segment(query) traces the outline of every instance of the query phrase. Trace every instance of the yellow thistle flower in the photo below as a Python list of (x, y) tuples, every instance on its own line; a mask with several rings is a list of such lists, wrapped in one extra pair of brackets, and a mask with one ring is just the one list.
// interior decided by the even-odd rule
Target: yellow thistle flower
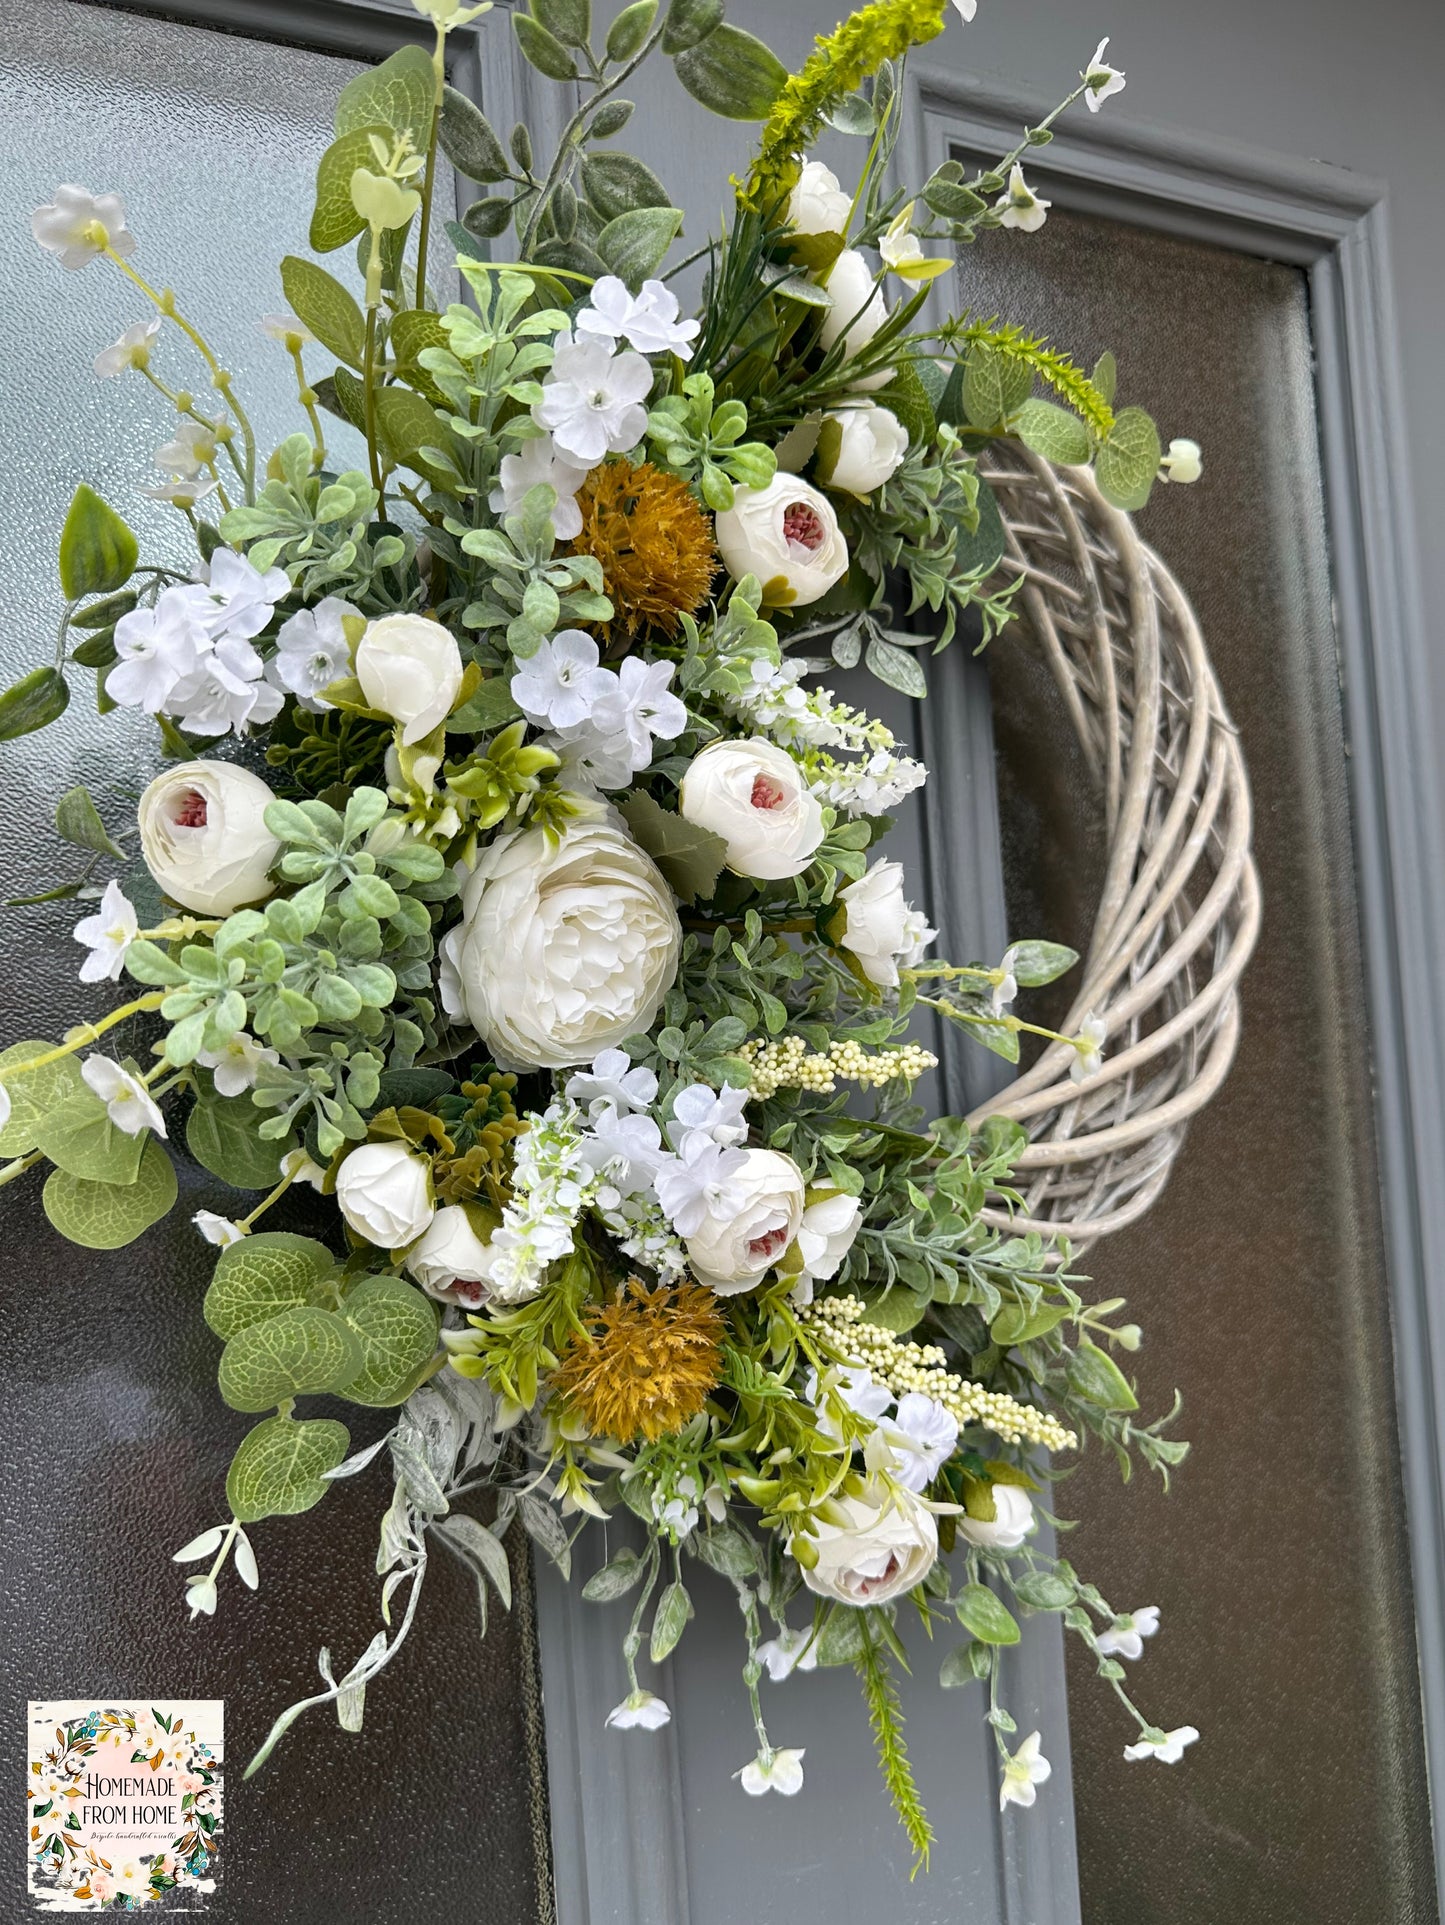
[(710, 520), (684, 481), (651, 465), (615, 460), (593, 469), (577, 497), (583, 516), (583, 529), (570, 546), (573, 553), (593, 555), (602, 567), (607, 593), (617, 611), (610, 623), (597, 625), (609, 642), (630, 642), (650, 627), (670, 636), (677, 634), (682, 615), (695, 613), (706, 601), (717, 566)]
[(634, 1276), (611, 1303), (594, 1309), (591, 1335), (573, 1340), (552, 1380), (565, 1402), (584, 1418), (592, 1434), (626, 1444), (640, 1437), (650, 1440), (681, 1430), (701, 1409), (720, 1376), (724, 1320), (713, 1292), (693, 1283), (650, 1288)]

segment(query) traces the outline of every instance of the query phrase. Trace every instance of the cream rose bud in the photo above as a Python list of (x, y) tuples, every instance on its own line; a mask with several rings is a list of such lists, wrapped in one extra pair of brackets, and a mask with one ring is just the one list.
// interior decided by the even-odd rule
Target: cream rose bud
[(792, 756), (776, 745), (761, 737), (713, 742), (690, 762), (679, 787), (679, 812), (686, 821), (720, 836), (727, 846), (726, 864), (734, 873), (760, 881), (784, 880), (803, 873), (825, 837), (822, 808)]
[(1030, 1493), (1021, 1487), (1007, 1484), (993, 1484), (990, 1489), (997, 1517), (992, 1522), (975, 1519), (965, 1514), (956, 1518), (958, 1533), (978, 1547), (1003, 1550), (1017, 1549), (1024, 1541), (1035, 1522)]
[[(842, 341), (847, 359), (855, 358), (866, 348), (888, 319), (888, 302), (876, 282), (873, 268), (860, 251), (844, 248), (827, 275), (826, 290), (832, 303), (821, 322), (820, 341), (826, 350)], [(881, 369), (851, 384), (865, 392), (885, 386), (893, 375), (893, 368)]]
[(920, 1584), (939, 1554), (936, 1519), (912, 1494), (874, 1485), (864, 1497), (836, 1499), (850, 1518), (847, 1527), (820, 1522), (811, 1541), (817, 1555), (815, 1566), (801, 1570), (805, 1585), (817, 1594), (856, 1606), (883, 1604)]
[(736, 1177), (728, 1179), (727, 1190), (736, 1207), (724, 1213), (710, 1210), (699, 1231), (686, 1238), (687, 1253), (696, 1276), (721, 1296), (737, 1295), (756, 1286), (795, 1240), (803, 1218), (805, 1191), (802, 1173), (790, 1157), (775, 1151), (749, 1148), (741, 1153), (747, 1161)]
[(600, 1052), (650, 1028), (677, 971), (682, 931), (671, 892), (655, 864), (608, 812), (573, 821), (555, 845), (540, 828), (501, 837), (488, 846), (463, 889), (461, 922), (443, 939), (441, 990), (447, 1013), (468, 1018), (503, 1067), (559, 1069), (591, 1062)]
[(826, 1281), (835, 1277), (856, 1238), (862, 1221), (862, 1208), (858, 1199), (842, 1191), (817, 1197), (805, 1207), (797, 1239), (803, 1274), (815, 1281)]
[(809, 160), (803, 163), (788, 204), (788, 224), (795, 233), (806, 235), (845, 235), (852, 210), (852, 197), (842, 190), (835, 174), (823, 163)]
[(873, 402), (826, 414), (819, 440), (817, 472), (827, 487), (865, 498), (888, 481), (903, 462), (909, 445), (909, 434), (892, 411)]
[(464, 673), (458, 644), (450, 631), (435, 621), (417, 615), (399, 614), (370, 621), (356, 648), (355, 671), (367, 703), (403, 725), (402, 744), (407, 747), (428, 735), (443, 722), (455, 703)]
[(490, 1246), (490, 1236), (500, 1220), (494, 1214), (479, 1207), (452, 1204), (438, 1208), (428, 1228), (406, 1257), (406, 1268), (427, 1294), (439, 1300), (475, 1309), (487, 1300), (495, 1253)]
[(264, 780), (242, 766), (200, 759), (169, 768), (145, 789), (137, 809), (140, 840), (147, 867), (164, 892), (183, 907), (204, 916), (222, 916), (271, 896), (275, 887), (268, 873), (280, 854), (281, 842), (265, 827), (265, 811), (277, 798)]
[(754, 574), (762, 584), (764, 602), (773, 606), (804, 606), (820, 600), (848, 571), (849, 552), (832, 506), (820, 491), (792, 474), (780, 473), (764, 489), (735, 488), (733, 506), (715, 516), (715, 540), (725, 566), (735, 581)]
[(428, 1162), (401, 1142), (374, 1142), (360, 1145), (346, 1156), (336, 1177), (336, 1201), (346, 1222), (360, 1236), (377, 1248), (393, 1252), (413, 1243), (427, 1231), (435, 1216)]
[(843, 911), (843, 926), (837, 940), (855, 957), (869, 981), (881, 987), (896, 987), (899, 981), (898, 957), (909, 949), (908, 930), (909, 907), (903, 896), (904, 871), (898, 862), (880, 859), (859, 879), (838, 892)]

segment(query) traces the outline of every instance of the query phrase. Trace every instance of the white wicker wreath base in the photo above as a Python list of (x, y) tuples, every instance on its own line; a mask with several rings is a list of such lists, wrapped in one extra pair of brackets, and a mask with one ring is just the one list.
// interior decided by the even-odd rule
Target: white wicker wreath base
[(1100, 1073), (1081, 1085), (1070, 1079), (1075, 1050), (1052, 1044), (1025, 1073), (970, 1117), (1012, 1116), (1031, 1137), (1016, 1167), (1026, 1215), (985, 1212), (992, 1224), (1063, 1232), (1078, 1248), (1142, 1218), (1164, 1186), (1190, 1120), (1215, 1094), (1227, 1074), (1239, 1035), (1238, 981), (1258, 935), (1261, 897), (1251, 851), (1251, 801), (1246, 769), (1196, 618), (1180, 586), (1123, 513), (1104, 501), (1088, 468), (1058, 469), (1021, 450), (983, 469), (1002, 509), (1008, 544), (1005, 563), (1024, 577), (1016, 608), (1054, 676), (1102, 800), (1110, 853), (1076, 1001), (1059, 1028), (1073, 1034), (1089, 1013), (1108, 1025)]

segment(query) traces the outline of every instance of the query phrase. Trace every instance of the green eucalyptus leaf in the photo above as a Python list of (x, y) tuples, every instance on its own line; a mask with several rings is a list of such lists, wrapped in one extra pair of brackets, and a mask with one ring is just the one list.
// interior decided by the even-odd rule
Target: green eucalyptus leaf
[(1011, 1580), (1015, 1593), (1022, 1603), (1035, 1610), (1061, 1610), (1072, 1604), (1076, 1595), (1076, 1585), (1057, 1573), (1038, 1570), (1023, 1572)]
[(1115, 357), (1112, 352), (1107, 350), (1097, 359), (1091, 375), (1091, 381), (1101, 394), (1108, 405), (1112, 406), (1117, 388), (1117, 365)]
[(218, 1369), (218, 1384), (223, 1400), (234, 1409), (249, 1412), (261, 1411), (293, 1396), (339, 1390), (357, 1374), (363, 1354), (359, 1338), (339, 1314), (309, 1305), (297, 1305), (243, 1328), (225, 1344)]
[(351, 177), (358, 168), (374, 167), (375, 159), (370, 143), (373, 134), (389, 142), (389, 131), (386, 125), (374, 123), (346, 131), (325, 150), (318, 165), (315, 205), (309, 231), (309, 244), (318, 254), (336, 250), (361, 233), (367, 224), (351, 200)]
[(359, 74), (346, 84), (338, 97), (335, 115), (336, 136), (379, 127), (398, 133), (410, 132), (415, 152), (424, 154), (429, 144), (435, 85), (431, 54), (413, 42), (396, 51), (377, 67)]
[(77, 1056), (66, 1055), (40, 1069), (7, 1076), (7, 1071), (30, 1059), (48, 1053), (55, 1045), (39, 1039), (19, 1041), (0, 1054), (0, 1078), (10, 1099), (10, 1114), (0, 1133), (0, 1158), (9, 1159), (28, 1154), (38, 1144), (38, 1135), (45, 1118), (69, 1099), (86, 1092)]
[(353, 369), (361, 369), (364, 354), (365, 320), (357, 301), (340, 282), (318, 265), (296, 256), (286, 256), (281, 263), (281, 280), (288, 305), (322, 345)]
[(436, 1349), (438, 1314), (430, 1298), (398, 1277), (378, 1276), (366, 1279), (346, 1298), (340, 1313), (359, 1341), (362, 1359), (360, 1370), (338, 1392), (355, 1403), (386, 1408), (403, 1403), (429, 1365)]
[(1158, 472), (1162, 451), (1157, 428), (1149, 415), (1141, 408), (1133, 407), (1124, 410), (1116, 416), (1109, 437), (1099, 447), (1095, 460), (1095, 475), (1101, 491), (1114, 506), (1127, 511), (1137, 510), (1147, 502)]
[(0, 695), (0, 741), (11, 740), (43, 728), (58, 718), (68, 706), (70, 695), (68, 684), (58, 670), (49, 666), (33, 670)]
[(978, 428), (991, 430), (1004, 425), (1029, 397), (1033, 384), (1033, 373), (1027, 366), (983, 343), (977, 341), (970, 350), (965, 366), (962, 397), (964, 412), (969, 423)]
[(446, 85), (438, 128), (439, 145), (457, 170), (471, 180), (484, 184), (491, 184), (508, 178), (511, 170), (499, 137), (479, 107), (455, 88)]
[(598, 237), (597, 252), (609, 270), (616, 275), (634, 292), (655, 272), (681, 228), (684, 216), (680, 209), (659, 206), (638, 208), (609, 220)]
[(61, 587), (68, 600), (76, 601), (89, 596), (109, 594), (122, 586), (133, 574), (138, 556), (137, 538), (123, 519), (89, 486), (82, 483), (76, 490), (67, 513), (60, 540), (58, 561)]
[(204, 1320), (216, 1335), (228, 1341), (248, 1326), (263, 1322), (289, 1309), (310, 1303), (322, 1283), (336, 1273), (336, 1260), (326, 1246), (311, 1238), (283, 1232), (266, 1232), (251, 1235), (221, 1251), (203, 1306)]
[(1015, 430), (1026, 445), (1056, 466), (1085, 465), (1091, 459), (1093, 444), (1088, 429), (1075, 414), (1048, 401), (1030, 398), (1019, 408), (1015, 421)]
[(955, 563), (960, 572), (986, 574), (996, 567), (1006, 550), (1006, 536), (996, 496), (987, 484), (980, 479), (975, 504), (977, 527), (971, 531), (960, 522), (955, 545)]
[(344, 1460), (351, 1442), (345, 1425), (330, 1419), (299, 1421), (278, 1414), (253, 1427), (237, 1450), (227, 1476), (226, 1495), (233, 1514), (240, 1523), (251, 1523), (273, 1515), (294, 1515), (308, 1510), (325, 1496), (330, 1486), (326, 1474)]
[(42, 1195), (43, 1207), (52, 1225), (72, 1243), (92, 1249), (113, 1250), (131, 1243), (170, 1211), (179, 1192), (172, 1158), (155, 1138), (145, 1140), (135, 1180), (121, 1183), (86, 1180), (57, 1167), (47, 1179)]
[(945, 1689), (957, 1689), (976, 1681), (978, 1674), (975, 1669), (973, 1654), (981, 1648), (975, 1643), (955, 1647), (945, 1658), (940, 1668), (939, 1685)]
[(787, 69), (763, 42), (744, 30), (724, 22), (714, 26), (706, 36), (677, 54), (674, 65), (678, 78), (688, 93), (711, 111), (725, 118), (747, 121), (765, 121), (788, 79)]
[(256, 1191), (273, 1189), (280, 1179), (280, 1161), (293, 1145), (291, 1140), (262, 1139), (258, 1133), (265, 1116), (246, 1097), (226, 1099), (207, 1091), (199, 1095), (186, 1123), (187, 1148), (205, 1169), (236, 1189)]
[(447, 438), (447, 431), (436, 411), (424, 397), (408, 388), (390, 385), (375, 397), (377, 419), (389, 447), (399, 460), (425, 474), (430, 466), (421, 454), (422, 449), (443, 445)]
[(1011, 944), (1009, 951), (1009, 967), (1020, 987), (1037, 987), (1053, 982), (1075, 966), (1079, 960), (1079, 953), (1064, 945), (1032, 939)]
[(57, 1168), (85, 1180), (124, 1185), (135, 1182), (146, 1142), (146, 1132), (131, 1136), (111, 1123), (106, 1105), (86, 1086), (48, 1113), (36, 1130), (36, 1144)]

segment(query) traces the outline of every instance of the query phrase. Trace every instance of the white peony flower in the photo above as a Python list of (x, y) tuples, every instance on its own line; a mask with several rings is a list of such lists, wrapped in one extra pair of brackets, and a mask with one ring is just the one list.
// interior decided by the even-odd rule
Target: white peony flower
[[(707, 1149), (722, 1159), (741, 1159), (726, 1179), (731, 1207), (707, 1207), (696, 1230), (683, 1231), (689, 1259), (697, 1278), (723, 1297), (754, 1289), (797, 1236), (804, 1208), (804, 1182), (798, 1166), (787, 1155), (764, 1149), (721, 1150), (710, 1143)], [(689, 1139), (683, 1156), (691, 1150), (695, 1139)], [(660, 1201), (664, 1178), (657, 1180)]]
[(794, 1796), (802, 1789), (804, 1778), (802, 1763), (805, 1749), (776, 1749), (765, 1746), (754, 1759), (737, 1774), (744, 1792), (756, 1798), (772, 1790), (784, 1796)]
[(775, 1639), (765, 1641), (757, 1647), (757, 1656), (773, 1682), (783, 1682), (796, 1671), (809, 1672), (816, 1668), (818, 1660), (817, 1641), (811, 1628), (796, 1630), (783, 1626)]
[(1051, 1763), (1040, 1753), (1041, 1735), (1037, 1729), (1027, 1737), (1005, 1764), (1000, 1790), (1000, 1811), (1012, 1803), (1026, 1809), (1036, 1803), (1038, 1785), (1048, 1780), (1051, 1775)]
[(660, 280), (646, 280), (635, 298), (620, 278), (607, 274), (596, 281), (589, 294), (589, 305), (577, 314), (574, 325), (578, 338), (603, 340), (608, 346), (625, 339), (632, 348), (645, 355), (669, 352), (689, 361), (701, 323), (695, 319), (679, 321), (679, 298)]
[(171, 589), (162, 593), (152, 608), (137, 608), (122, 616), (116, 625), (114, 639), (118, 660), (106, 677), (107, 694), (122, 707), (139, 707), (149, 714), (159, 714), (170, 701), (173, 691), (195, 674), (210, 642), (182, 591)]
[(882, 1604), (916, 1587), (931, 1568), (938, 1555), (937, 1527), (933, 1515), (915, 1497), (873, 1486), (867, 1496), (837, 1498), (850, 1521), (846, 1527), (820, 1521), (811, 1542), (817, 1556), (813, 1568), (801, 1568), (805, 1585), (816, 1594), (856, 1606)]
[(161, 316), (158, 314), (125, 330), (114, 343), (100, 352), (94, 359), (94, 372), (100, 379), (111, 378), (131, 368), (143, 369), (148, 365), (150, 346), (161, 326)]
[(312, 607), (300, 610), (285, 621), (278, 632), (276, 653), (264, 671), (274, 685), (296, 696), (300, 707), (315, 714), (329, 710), (332, 705), (322, 698), (322, 690), (348, 673), (351, 665), (350, 648), (343, 626), (344, 618), (359, 618), (360, 611), (340, 597), (327, 597)]
[(797, 1238), (803, 1273), (810, 1281), (827, 1281), (835, 1276), (856, 1239), (862, 1220), (862, 1208), (858, 1199), (842, 1191), (820, 1196), (805, 1207)]
[(846, 235), (852, 209), (852, 196), (841, 190), (837, 176), (823, 163), (810, 160), (804, 162), (789, 200), (787, 217), (789, 228), (802, 235)]
[(1200, 1734), (1194, 1726), (1174, 1728), (1157, 1739), (1145, 1738), (1124, 1748), (1125, 1760), (1136, 1761), (1154, 1756), (1161, 1763), (1171, 1764), (1179, 1762), (1186, 1748), (1198, 1740)]
[(154, 465), (167, 475), (179, 479), (191, 479), (214, 466), (218, 445), (215, 424), (184, 418), (178, 422), (173, 439), (161, 445), (155, 452)]
[(679, 786), (679, 812), (685, 820), (720, 836), (727, 845), (726, 864), (734, 873), (760, 880), (781, 880), (801, 874), (809, 866), (825, 836), (822, 811), (799, 766), (787, 752), (761, 737), (742, 740), (720, 740), (703, 749), (690, 763)]
[(565, 1068), (589, 1061), (601, 1050), (649, 1028), (676, 973), (682, 934), (671, 892), (651, 859), (610, 817), (600, 813), (573, 821), (556, 845), (538, 828), (501, 837), (488, 846), (462, 891), (462, 922), (443, 939), (443, 999), (451, 1015), (465, 1014), (501, 1063), (524, 1068)]
[(1033, 1527), (1035, 1513), (1029, 1492), (1020, 1486), (995, 1483), (990, 1488), (996, 1514), (994, 1521), (976, 1520), (966, 1514), (956, 1517), (958, 1533), (979, 1548), (1009, 1550), (1019, 1548)]
[(616, 686), (616, 676), (601, 666), (599, 646), (592, 636), (579, 629), (564, 629), (539, 645), (535, 654), (524, 660), (510, 681), (511, 696), (534, 726), (575, 727), (590, 722), (596, 709)]
[(634, 655), (626, 656), (616, 674), (609, 671), (610, 686), (596, 704), (593, 721), (607, 736), (626, 735), (633, 772), (641, 772), (651, 765), (654, 739), (673, 740), (687, 727), (687, 710), (682, 700), (669, 691), (675, 664), (666, 661), (646, 662)]
[(870, 402), (825, 415), (819, 443), (819, 476), (826, 486), (864, 499), (889, 480), (903, 462), (909, 446), (909, 434), (891, 410)]
[(503, 456), (499, 466), (498, 483), (489, 496), (489, 506), (497, 515), (520, 513), (529, 490), (543, 483), (554, 490), (558, 498), (551, 517), (557, 541), (570, 541), (582, 532), (582, 512), (575, 498), (589, 470), (567, 459), (557, 448), (550, 435), (543, 433), (524, 441), (516, 452)]
[(1184, 484), (1196, 483), (1202, 476), (1202, 451), (1198, 443), (1186, 438), (1174, 438), (1170, 443), (1167, 451), (1161, 460), (1160, 469), (1161, 477), (1166, 481)]
[(247, 1231), (237, 1222), (221, 1214), (207, 1210), (201, 1210), (192, 1217), (193, 1224), (207, 1243), (224, 1249), (240, 1241), (247, 1235)]
[(645, 1067), (633, 1067), (626, 1051), (608, 1048), (598, 1054), (588, 1070), (579, 1070), (570, 1077), (565, 1086), (565, 1094), (595, 1118), (608, 1107), (620, 1112), (646, 1110), (658, 1095), (657, 1074)]
[(1103, 58), (1109, 42), (1107, 36), (1100, 41), (1093, 57), (1081, 76), (1089, 89), (1085, 97), (1089, 111), (1097, 113), (1105, 100), (1125, 89), (1126, 81), (1124, 73), (1111, 65)]
[(276, 1050), (260, 1044), (243, 1029), (232, 1035), (219, 1050), (199, 1052), (196, 1059), (201, 1066), (212, 1070), (217, 1093), (226, 1099), (238, 1096), (254, 1087), (260, 1066), (279, 1064), (280, 1058)]
[(1108, 1029), (1107, 1022), (1088, 1011), (1081, 1021), (1078, 1032), (1073, 1039), (1076, 1055), (1070, 1066), (1070, 1079), (1078, 1085), (1086, 1082), (1099, 1075), (1103, 1061), (1103, 1044), (1107, 1037)]
[(1142, 1657), (1144, 1639), (1155, 1635), (1159, 1627), (1160, 1612), (1158, 1607), (1146, 1606), (1115, 1619), (1110, 1628), (1099, 1634), (1096, 1641), (1098, 1653), (1103, 1656), (1118, 1657), (1133, 1661)]
[(646, 429), (647, 411), (644, 405), (653, 385), (654, 371), (643, 356), (633, 351), (614, 352), (609, 342), (595, 338), (576, 340), (566, 331), (558, 336), (551, 369), (544, 381), (542, 398), (533, 406), (533, 419), (551, 434), (560, 453), (590, 469), (609, 454), (626, 452), (640, 441)]
[[(819, 338), (825, 351), (842, 342), (845, 360), (856, 359), (888, 320), (888, 303), (865, 256), (859, 250), (844, 248), (827, 274), (826, 286), (832, 305), (823, 316)], [(886, 385), (893, 378), (893, 368), (880, 369), (852, 383), (859, 390), (870, 391)]]
[(497, 1219), (486, 1220), (490, 1213), (460, 1205), (439, 1206), (427, 1230), (407, 1254), (406, 1269), (428, 1294), (439, 1301), (455, 1303), (469, 1309), (477, 1309), (488, 1300), (492, 1268), (496, 1258), (489, 1244)]
[(995, 209), (1000, 215), (999, 226), (1029, 233), (1037, 231), (1045, 223), (1047, 211), (1053, 204), (1037, 196), (1025, 182), (1021, 165), (1016, 162), (1011, 169), (1006, 188), (995, 203)]
[(43, 248), (56, 254), (63, 269), (78, 270), (107, 249), (125, 259), (135, 251), (135, 239), (126, 226), (126, 212), (121, 195), (112, 192), (96, 196), (71, 183), (56, 188), (54, 201), (33, 211), (31, 221), (33, 237)]
[(147, 787), (137, 808), (141, 843), (146, 865), (163, 891), (182, 906), (204, 916), (226, 916), (239, 907), (265, 900), (275, 889), (267, 874), (281, 852), (280, 841), (265, 827), (264, 812), (276, 798), (261, 777), (232, 764), (202, 760), (169, 767)]
[(119, 981), (128, 949), (138, 934), (138, 921), (135, 909), (115, 879), (107, 883), (97, 912), (78, 923), (73, 931), (75, 939), (91, 950), (79, 968), (79, 980), (84, 982)]
[(606, 1727), (619, 1730), (637, 1728), (650, 1731), (660, 1729), (670, 1721), (671, 1713), (666, 1703), (650, 1692), (640, 1689), (634, 1691), (609, 1713), (605, 1721)]
[(136, 1136), (149, 1128), (164, 1138), (167, 1134), (164, 1117), (142, 1082), (110, 1058), (92, 1056), (81, 1065), (82, 1078), (95, 1095), (105, 1104), (111, 1123), (127, 1135)]
[(899, 981), (898, 958), (910, 948), (907, 925), (910, 911), (903, 895), (904, 871), (899, 863), (887, 859), (875, 862), (862, 877), (838, 891), (845, 915), (839, 941), (856, 958), (868, 980), (881, 987), (896, 987)]
[(348, 1153), (338, 1169), (335, 1191), (337, 1205), (349, 1226), (370, 1244), (387, 1251), (400, 1250), (425, 1234), (435, 1215), (428, 1161), (402, 1142), (365, 1142)]
[(890, 1456), (888, 1469), (897, 1482), (916, 1494), (922, 1494), (954, 1452), (959, 1434), (958, 1423), (947, 1409), (935, 1399), (919, 1392), (908, 1392), (899, 1398), (894, 1416), (881, 1428)]
[(749, 1088), (729, 1086), (717, 1091), (707, 1084), (698, 1083), (687, 1086), (674, 1094), (670, 1131), (679, 1142), (687, 1135), (700, 1134), (725, 1147), (732, 1147), (745, 1141), (748, 1132), (746, 1109), (750, 1094)]
[(735, 488), (733, 506), (715, 516), (715, 540), (723, 562), (734, 581), (753, 574), (762, 583), (764, 603), (774, 606), (806, 606), (822, 598), (847, 572), (850, 555), (832, 506), (820, 491), (796, 476), (780, 473), (763, 489)]
[(354, 667), (367, 703), (402, 725), (401, 745), (410, 747), (442, 724), (456, 701), (464, 672), (456, 638), (439, 623), (415, 614), (385, 616), (369, 623), (357, 647)]

